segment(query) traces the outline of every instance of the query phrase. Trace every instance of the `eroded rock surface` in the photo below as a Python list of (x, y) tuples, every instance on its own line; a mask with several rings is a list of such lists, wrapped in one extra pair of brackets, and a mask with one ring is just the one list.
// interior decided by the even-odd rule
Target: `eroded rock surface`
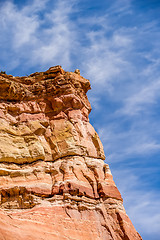
[(88, 116), (91, 110), (91, 107), (86, 94), (90, 87), (90, 82), (81, 76), (79, 70), (72, 72), (66, 72), (59, 66), (51, 68), (45, 72), (35, 73), (27, 77), (14, 77), (10, 75), (0, 74), (0, 209), (0, 239), (11, 240), (35, 240), (44, 239), (51, 240), (55, 239), (74, 240), (122, 240), (140, 240), (141, 238), (133, 226), (124, 209), (122, 198), (114, 182), (108, 165), (104, 163), (105, 157), (102, 144), (96, 132), (89, 122)]

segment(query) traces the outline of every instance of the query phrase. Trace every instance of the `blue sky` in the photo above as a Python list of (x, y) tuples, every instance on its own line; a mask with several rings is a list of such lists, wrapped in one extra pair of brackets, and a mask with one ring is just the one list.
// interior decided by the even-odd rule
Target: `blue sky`
[(14, 0), (10, 1), (0, 0), (0, 70), (5, 71), (9, 74), (23, 76), (38, 71), (44, 71), (55, 65), (61, 65), (66, 71), (73, 71), (78, 67), (81, 71), (81, 75), (91, 80), (92, 90), (88, 94), (92, 107), (92, 112), (90, 116), (90, 121), (98, 132), (103, 143), (106, 156), (106, 161), (110, 166), (115, 181), (123, 197), (126, 210), (134, 225), (145, 240), (160, 240), (160, 234), (160, 130), (159, 126), (160, 120), (160, 6), (160, 0), (103, 0), (99, 1), (89, 0)]

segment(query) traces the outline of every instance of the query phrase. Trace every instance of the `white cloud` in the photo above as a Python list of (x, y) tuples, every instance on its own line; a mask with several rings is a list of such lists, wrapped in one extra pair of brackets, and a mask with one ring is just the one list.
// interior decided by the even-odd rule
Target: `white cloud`
[(108, 10), (109, 11), (107, 11), (109, 15), (118, 14), (125, 15), (130, 13), (131, 11), (131, 6), (132, 0), (114, 0), (112, 3), (112, 4)]
[(96, 88), (96, 93), (100, 93), (97, 90), (104, 92), (104, 90), (108, 93), (112, 93), (115, 83), (119, 81), (123, 81), (122, 76), (124, 76), (124, 71), (127, 75), (126, 69), (131, 69), (130, 63), (127, 60), (125, 56), (125, 52), (130, 48), (132, 41), (129, 36), (123, 35), (117, 31), (107, 40), (106, 33), (106, 29), (95, 32), (91, 31), (87, 35), (89, 42), (89, 46), (86, 47), (84, 55), (84, 61), (82, 65), (82, 68), (85, 73), (91, 80), (92, 86)]
[(57, 3), (56, 7), (51, 12), (46, 15), (46, 17), (45, 21), (47, 21), (50, 23), (50, 27), (51, 28), (42, 30), (42, 34), (40, 35), (41, 39), (39, 43), (39, 47), (33, 50), (33, 61), (39, 62), (42, 64), (40, 65), (48, 64), (52, 64), (52, 62), (58, 62), (58, 64), (62, 64), (64, 67), (68, 67), (69, 68), (71, 64), (71, 61), (70, 56), (73, 49), (74, 52), (74, 47), (75, 35), (73, 31), (74, 25), (71, 21), (70, 22), (69, 16), (73, 11), (73, 4), (68, 5), (66, 1), (62, 1)]
[(132, 116), (140, 113), (145, 111), (149, 111), (149, 105), (151, 106), (157, 103), (160, 99), (159, 95), (160, 85), (160, 79), (153, 79), (152, 77), (151, 82), (147, 83), (147, 80), (145, 83), (145, 79), (142, 83), (140, 83), (139, 87), (137, 84), (137, 91), (132, 93), (133, 94), (122, 101), (124, 101), (124, 105), (123, 108), (119, 109), (116, 114), (126, 114)]
[(9, 37), (11, 38), (6, 40), (12, 41), (11, 42), (13, 49), (14, 49), (18, 48), (27, 43), (34, 40), (34, 34), (39, 25), (36, 16), (29, 16), (29, 8), (28, 11), (19, 10), (17, 8), (12, 2), (6, 2), (8, 3), (4, 4), (0, 11), (1, 17), (0, 23), (1, 27), (1, 32), (2, 38), (4, 37), (3, 41), (6, 41), (5, 36)]
[[(117, 126), (116, 124), (115, 128), (112, 124), (108, 123), (107, 122), (107, 127), (99, 128), (98, 132), (103, 143), (107, 158), (107, 161), (110, 163), (129, 161), (128, 159), (139, 156), (151, 156), (152, 154), (160, 151), (160, 145), (153, 136), (152, 133), (153, 128), (149, 129), (145, 132), (145, 126), (144, 129), (140, 130), (140, 126), (136, 126), (132, 129), (127, 130), (121, 128), (121, 124)], [(118, 127), (119, 131), (117, 133), (117, 129)]]
[[(75, 48), (75, 34), (73, 30), (75, 28), (75, 24), (70, 20), (70, 16), (74, 11), (74, 6), (77, 1), (70, 1), (70, 5), (67, 1), (56, 1), (58, 2), (45, 1), (39, 0), (41, 1), (34, 0), (29, 4), (19, 8), (10, 1), (5, 4), (3, 4), (0, 10), (1, 17), (0, 22), (0, 30), (1, 36), (0, 44), (3, 45), (3, 51), (1, 56), (3, 57), (4, 66), (10, 71), (19, 65), (22, 65), (21, 62), (23, 59), (23, 68), (27, 69), (31, 66), (38, 66), (42, 68), (49, 67), (53, 65), (61, 64), (66, 68), (70, 68), (71, 62), (70, 56)], [(46, 4), (49, 3), (50, 8), (46, 10)], [(7, 62), (8, 57), (10, 57), (10, 63)], [(5, 51), (9, 49), (11, 53)]]

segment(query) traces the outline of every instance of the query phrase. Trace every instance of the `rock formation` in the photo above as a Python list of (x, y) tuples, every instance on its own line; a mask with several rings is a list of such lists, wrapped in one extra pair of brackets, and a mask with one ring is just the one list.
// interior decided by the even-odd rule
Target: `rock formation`
[(74, 72), (66, 72), (59, 66), (49, 68), (46, 72), (37, 72), (27, 77), (13, 77), (12, 75), (0, 74), (0, 240), (73, 240), (138, 240), (142, 239), (133, 226), (124, 209), (122, 198), (114, 182), (108, 165), (104, 163), (105, 157), (102, 144), (96, 132), (89, 122), (88, 116), (91, 110), (91, 107), (86, 95), (87, 92), (90, 88), (90, 82), (81, 76), (78, 69)]

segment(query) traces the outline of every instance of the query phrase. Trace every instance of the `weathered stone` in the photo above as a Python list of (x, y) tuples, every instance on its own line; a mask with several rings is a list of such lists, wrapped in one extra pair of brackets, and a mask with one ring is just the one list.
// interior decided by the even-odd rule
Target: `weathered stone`
[(70, 72), (66, 72), (58, 65), (49, 69), (46, 72), (34, 73), (27, 77), (13, 77), (10, 75), (0, 74), (0, 239), (13, 240), (33, 240), (45, 239), (49, 240), (58, 239), (66, 240), (73, 239), (78, 240), (82, 239), (111, 240), (140, 240), (141, 238), (134, 228), (124, 209), (122, 198), (113, 180), (109, 167), (104, 161), (105, 157), (102, 144), (96, 132), (89, 122), (88, 115), (92, 109), (85, 93), (90, 89), (90, 84), (88, 80), (80, 76), (80, 72), (77, 68), (74, 73)]

